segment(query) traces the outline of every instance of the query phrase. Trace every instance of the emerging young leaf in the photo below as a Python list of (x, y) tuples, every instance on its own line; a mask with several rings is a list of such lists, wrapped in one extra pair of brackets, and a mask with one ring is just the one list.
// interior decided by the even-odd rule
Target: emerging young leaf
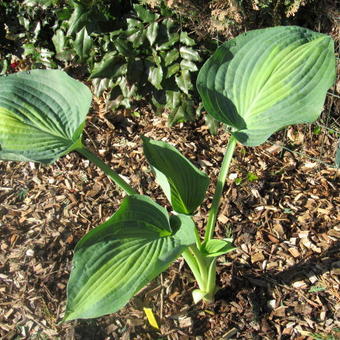
[(214, 54), (203, 66), (199, 73), (197, 81), (197, 88), (202, 98), (205, 109), (216, 119), (232, 127), (233, 133), (237, 140), (245, 145), (253, 146), (261, 144), (274, 132), (290, 124), (312, 122), (317, 119), (322, 109), (327, 91), (335, 79), (335, 60), (333, 42), (329, 36), (296, 26), (278, 27), (256, 30), (245, 33), (221, 45)]
[(201, 251), (205, 256), (210, 257), (217, 257), (225, 254), (236, 249), (237, 248), (232, 245), (232, 240), (230, 239), (223, 239), (225, 240), (217, 239), (211, 239), (204, 243), (203, 243)]
[(176, 212), (184, 214), (192, 214), (202, 202), (205, 196), (205, 193), (209, 184), (209, 179), (207, 175), (198, 169), (175, 148), (167, 143), (160, 141), (155, 141), (142, 136), (143, 140), (144, 153), (148, 161), (156, 174), (156, 181), (162, 188), (173, 208)]
[(91, 103), (91, 93), (87, 87), (78, 81), (70, 77), (66, 73), (56, 70), (34, 70), (29, 72), (22, 72), (6, 76), (0, 77), (0, 159), (19, 161), (34, 161), (44, 163), (50, 163), (79, 146), (81, 142), (81, 134), (85, 123), (85, 119)]
[(87, 234), (77, 244), (73, 261), (73, 268), (68, 285), (68, 301), (63, 322), (79, 318), (93, 318), (115, 312), (126, 304), (133, 295), (137, 293), (140, 289), (168, 267), (187, 247), (195, 243), (194, 230), (194, 224), (190, 217), (182, 215), (169, 217), (166, 209), (160, 206), (147, 197), (140, 195), (133, 195), (125, 198), (120, 208), (110, 219)]

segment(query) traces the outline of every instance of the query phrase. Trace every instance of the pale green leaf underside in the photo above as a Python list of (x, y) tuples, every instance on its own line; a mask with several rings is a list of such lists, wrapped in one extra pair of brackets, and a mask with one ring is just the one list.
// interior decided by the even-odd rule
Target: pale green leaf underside
[(205, 109), (216, 119), (232, 127), (237, 140), (243, 144), (252, 146), (261, 144), (274, 132), (288, 125), (300, 123), (312, 122), (317, 119), (322, 109), (327, 91), (334, 81), (335, 77), (335, 60), (333, 42), (329, 36), (311, 31), (307, 29), (295, 26), (279, 27), (255, 30), (241, 35), (234, 39), (224, 43), (204, 65), (200, 71), (197, 81), (197, 88), (202, 98)]
[(206, 191), (209, 184), (209, 179), (207, 175), (198, 169), (175, 148), (166, 142), (156, 141), (143, 137), (143, 141), (144, 153), (148, 161), (156, 173), (156, 180), (163, 190), (174, 210), (179, 213), (188, 214), (192, 214), (202, 202), (205, 196)]
[(149, 197), (138, 195), (125, 197), (120, 208), (110, 219), (87, 234), (77, 245), (73, 261), (73, 268), (68, 285), (68, 301), (64, 321), (80, 318), (92, 318), (115, 312), (126, 304), (133, 295), (165, 269), (183, 252), (186, 247), (194, 243), (194, 224), (188, 216), (173, 216), (170, 223), (166, 210), (155, 203)]
[(88, 88), (77, 80), (73, 79), (63, 72), (56, 70), (35, 70), (28, 72), (21, 72), (7, 76), (0, 77), (0, 159), (20, 161), (35, 161), (45, 163), (52, 162), (72, 149), (79, 141), (91, 100), (91, 94)]

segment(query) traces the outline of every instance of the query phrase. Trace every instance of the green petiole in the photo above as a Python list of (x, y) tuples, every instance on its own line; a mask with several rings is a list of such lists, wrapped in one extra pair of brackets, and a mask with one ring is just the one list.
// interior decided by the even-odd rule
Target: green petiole
[(218, 177), (217, 181), (216, 188), (213, 199), (211, 208), (209, 212), (208, 220), (205, 233), (204, 242), (206, 242), (212, 239), (215, 225), (217, 217), (218, 210), (226, 178), (232, 158), (235, 148), (237, 140), (233, 135), (231, 135), (226, 150)]
[(99, 158), (94, 154), (88, 150), (85, 146), (82, 145), (74, 150), (77, 151), (99, 167), (107, 176), (113, 180), (115, 184), (119, 186), (122, 189), (129, 195), (139, 194), (138, 193), (137, 191), (136, 191), (122, 178)]

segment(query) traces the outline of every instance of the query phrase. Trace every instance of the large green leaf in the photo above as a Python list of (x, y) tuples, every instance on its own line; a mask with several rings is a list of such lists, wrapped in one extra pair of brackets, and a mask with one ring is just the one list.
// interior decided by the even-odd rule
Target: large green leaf
[(56, 70), (35, 70), (28, 72), (21, 72), (4, 77), (0, 77), (0, 159), (20, 161), (35, 161), (43, 163), (48, 163), (52, 162), (68, 152), (79, 146), (82, 131), (91, 101), (91, 93), (87, 87), (78, 81), (70, 77), (66, 73)]
[(119, 210), (107, 221), (93, 230), (82, 238), (76, 247), (73, 263), (73, 267), (67, 290), (68, 299), (64, 321), (80, 318), (92, 318), (115, 312), (126, 304), (132, 296), (164, 270), (190, 245), (194, 244), (195, 240), (194, 233), (194, 224), (189, 217), (182, 215), (169, 217), (167, 211), (147, 197), (139, 195), (125, 197)]
[(246, 145), (252, 146), (261, 144), (273, 133), (281, 128), (291, 124), (311, 122), (317, 119), (321, 111), (327, 91), (334, 81), (335, 77), (335, 62), (333, 42), (329, 36), (311, 31), (307, 29), (295, 26), (279, 27), (251, 31), (221, 45), (214, 54), (203, 66), (199, 73), (197, 81), (197, 88), (202, 98), (205, 109), (216, 119), (232, 127), (234, 135), (238, 141)]
[(184, 214), (192, 214), (203, 201), (209, 182), (207, 175), (198, 169), (175, 148), (166, 142), (152, 140), (143, 136), (143, 143), (144, 153), (148, 161), (156, 173), (156, 182), (160, 185), (175, 211)]

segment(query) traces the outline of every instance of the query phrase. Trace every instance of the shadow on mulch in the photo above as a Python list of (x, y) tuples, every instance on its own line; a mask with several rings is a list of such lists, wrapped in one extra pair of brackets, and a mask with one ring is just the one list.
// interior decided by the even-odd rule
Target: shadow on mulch
[[(236, 260), (233, 264), (231, 276), (230, 285), (221, 289), (216, 295), (216, 300), (225, 303), (229, 303), (236, 300), (241, 293), (246, 294), (252, 306), (254, 321), (259, 322), (265, 316), (273, 310), (268, 307), (268, 302), (272, 297), (271, 293), (275, 287), (281, 287), (289, 285), (298, 280), (302, 280), (307, 278), (311, 275), (321, 275), (335, 268), (339, 267), (340, 251), (340, 241), (337, 241), (323, 253), (317, 256), (311, 256), (310, 258), (302, 260), (298, 263), (283, 271), (278, 273), (270, 271), (262, 275), (254, 275), (251, 271), (252, 269), (250, 265), (238, 263)], [(200, 331), (205, 328), (201, 323)], [(204, 323), (204, 320), (199, 321)]]

